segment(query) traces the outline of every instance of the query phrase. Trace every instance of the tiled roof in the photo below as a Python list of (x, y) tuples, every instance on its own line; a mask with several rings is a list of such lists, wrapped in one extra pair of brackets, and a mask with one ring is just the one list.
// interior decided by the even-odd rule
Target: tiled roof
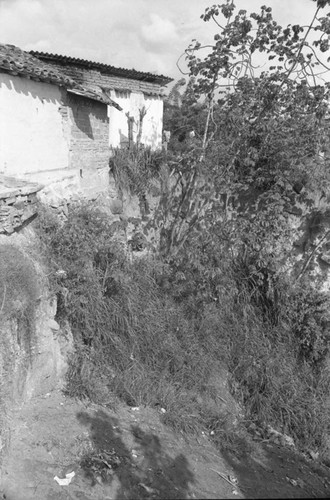
[(106, 104), (112, 105), (121, 110), (120, 106), (111, 99), (102, 91), (98, 92), (87, 87), (79, 84), (73, 79), (69, 77), (51, 65), (44, 62), (25, 51), (13, 45), (0, 44), (0, 71), (16, 76), (27, 78), (35, 81), (39, 81), (54, 84), (61, 87), (64, 87), (91, 99), (99, 101)]
[(0, 44), (0, 69), (10, 74), (24, 77), (39, 81), (51, 83), (69, 88), (73, 88), (77, 84), (73, 80), (51, 66), (32, 56), (32, 55), (13, 45)]
[(115, 67), (107, 64), (66, 56), (56, 54), (46, 53), (34, 51), (30, 51), (31, 54), (37, 57), (41, 60), (48, 61), (53, 61), (64, 64), (69, 64), (81, 66), (87, 68), (100, 70), (102, 72), (114, 76), (138, 80), (158, 84), (162, 86), (170, 83), (174, 79), (162, 75), (158, 75), (146, 72), (138, 71), (134, 69), (128, 69)]

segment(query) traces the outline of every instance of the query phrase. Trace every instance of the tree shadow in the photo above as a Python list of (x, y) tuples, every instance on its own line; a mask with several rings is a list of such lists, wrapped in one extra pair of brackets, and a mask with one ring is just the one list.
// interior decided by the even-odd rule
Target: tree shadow
[[(91, 415), (87, 412), (78, 412), (77, 417), (82, 424), (88, 427), (95, 452), (95, 457), (99, 457), (101, 469), (103, 458), (103, 466), (108, 472), (105, 478), (102, 474), (102, 481), (105, 487), (116, 479), (119, 485), (116, 491), (115, 499), (143, 498), (152, 498), (183, 499), (190, 498), (189, 492), (190, 486), (195, 482), (187, 458), (181, 453), (173, 458), (164, 450), (158, 437), (154, 434), (143, 431), (139, 425), (130, 426), (130, 430), (121, 429), (120, 420), (99, 409), (95, 414)], [(95, 472), (92, 461), (85, 460), (81, 462), (86, 477), (95, 485)], [(124, 442), (123, 435), (124, 431), (131, 434), (132, 449)]]
[(238, 487), (247, 498), (329, 498), (330, 474), (323, 466), (315, 467), (302, 456), (295, 451), (285, 447), (270, 443), (258, 443), (253, 450), (247, 451), (249, 446), (242, 436), (241, 442), (235, 444), (241, 446), (240, 452), (237, 447), (234, 453), (228, 449), (220, 451), (226, 462), (232, 469), (237, 480)]

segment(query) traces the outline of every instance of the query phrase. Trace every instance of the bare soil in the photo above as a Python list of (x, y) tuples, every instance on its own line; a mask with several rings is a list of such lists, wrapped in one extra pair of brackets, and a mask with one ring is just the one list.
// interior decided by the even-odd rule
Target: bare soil
[[(12, 429), (11, 446), (2, 468), (0, 498), (8, 500), (107, 500), (114, 499), (247, 498), (328, 498), (330, 494), (330, 473), (329, 469), (305, 458), (291, 450), (266, 443), (257, 443), (250, 454), (225, 452), (219, 453), (206, 435), (188, 438), (173, 432), (161, 423), (162, 414), (160, 410), (147, 408), (133, 408), (120, 404), (110, 409), (93, 404), (87, 405), (64, 396), (59, 389), (49, 394), (34, 398), (27, 403), (13, 416), (11, 424)], [(70, 472), (76, 473), (69, 485), (61, 486), (54, 480), (55, 476), (63, 478)]]

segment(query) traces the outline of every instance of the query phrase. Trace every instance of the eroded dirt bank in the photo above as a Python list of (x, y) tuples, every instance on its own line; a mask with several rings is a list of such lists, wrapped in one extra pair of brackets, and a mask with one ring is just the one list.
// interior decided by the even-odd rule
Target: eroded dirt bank
[[(307, 460), (287, 449), (265, 443), (256, 445), (250, 456), (225, 453), (220, 455), (205, 435), (189, 439), (173, 433), (161, 423), (161, 413), (155, 409), (142, 408), (136, 409), (120, 404), (111, 409), (96, 405), (85, 405), (64, 396), (59, 389), (45, 395), (34, 397), (12, 415), (11, 425), (12, 433), (9, 453), (3, 465), (0, 492), (4, 500), (55, 500), (60, 499), (99, 500), (141, 498), (285, 498), (330, 497), (330, 470)], [(55, 475), (61, 479), (71, 472), (76, 473), (69, 484), (61, 487), (54, 479)]]

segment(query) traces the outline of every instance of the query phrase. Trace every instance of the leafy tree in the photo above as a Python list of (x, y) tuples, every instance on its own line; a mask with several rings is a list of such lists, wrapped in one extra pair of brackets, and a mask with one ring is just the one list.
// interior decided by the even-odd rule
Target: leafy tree
[[(327, 116), (329, 85), (323, 80), (328, 68), (324, 56), (330, 31), (330, 13), (322, 17), (321, 10), (328, 5), (318, 1), (311, 23), (307, 26), (289, 25), (285, 29), (273, 19), (271, 8), (262, 6), (259, 13), (248, 14), (246, 10), (237, 11), (232, 0), (223, 4), (210, 6), (201, 17), (206, 22), (214, 22), (217, 29), (212, 44), (203, 46), (195, 39), (186, 51), (191, 87), (189, 94), (191, 108), (201, 102), (202, 111), (198, 114), (199, 128), (203, 123), (203, 131), (170, 165), (173, 176), (170, 193), (166, 194), (167, 200), (162, 202), (156, 221), (162, 229), (161, 249), (166, 258), (175, 258), (179, 251), (196, 237), (196, 231), (214, 235), (215, 228), (222, 233), (221, 239), (237, 254), (245, 248), (258, 253), (260, 262), (274, 257), (279, 261), (290, 256), (292, 245), (292, 213), (312, 212), (315, 192), (320, 190), (326, 193), (329, 185), (329, 130)], [(268, 69), (261, 71), (260, 67), (266, 63)], [(304, 209), (297, 209), (297, 201)], [(184, 103), (183, 98), (181, 109), (182, 116)]]
[[(187, 84), (184, 78), (180, 80), (174, 85), (165, 102), (164, 111), (164, 118), (163, 122), (164, 130), (169, 130), (171, 133), (170, 148), (173, 153), (182, 153), (189, 148), (191, 133), (197, 141), (202, 139), (204, 132), (204, 128), (205, 118), (207, 111), (205, 103), (197, 101), (194, 91), (195, 81), (192, 77)], [(179, 91), (185, 86), (184, 91)]]

